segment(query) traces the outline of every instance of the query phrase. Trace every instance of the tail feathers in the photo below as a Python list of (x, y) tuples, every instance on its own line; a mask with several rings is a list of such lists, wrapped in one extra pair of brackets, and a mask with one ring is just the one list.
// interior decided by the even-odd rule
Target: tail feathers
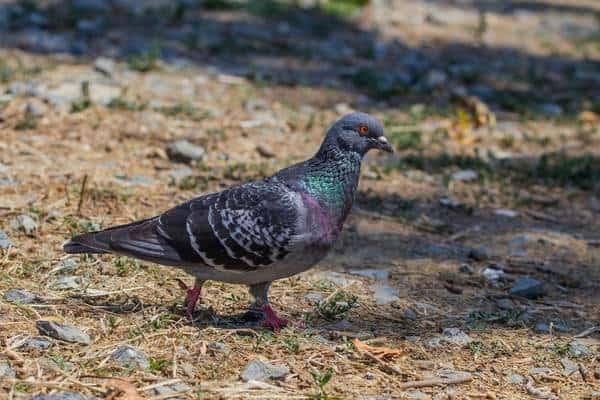
[(66, 253), (115, 253), (130, 256), (144, 260), (167, 265), (179, 265), (182, 260), (176, 249), (158, 232), (157, 227), (158, 217), (113, 227), (102, 231), (83, 234), (73, 238), (62, 247)]

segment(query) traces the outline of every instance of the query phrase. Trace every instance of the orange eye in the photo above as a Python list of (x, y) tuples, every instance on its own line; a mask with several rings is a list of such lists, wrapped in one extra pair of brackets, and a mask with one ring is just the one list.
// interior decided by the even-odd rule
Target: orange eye
[(360, 135), (365, 135), (367, 134), (369, 130), (367, 126), (365, 125), (360, 125), (359, 127), (359, 131)]

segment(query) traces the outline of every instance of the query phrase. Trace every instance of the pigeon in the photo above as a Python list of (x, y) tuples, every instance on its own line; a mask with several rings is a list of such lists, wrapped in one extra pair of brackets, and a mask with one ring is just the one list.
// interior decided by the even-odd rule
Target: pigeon
[(191, 289), (181, 279), (178, 284), (188, 292), (184, 303), (188, 317), (193, 320), (193, 313), (205, 281), (211, 280), (248, 285), (254, 301), (249, 309), (259, 314), (263, 325), (276, 331), (286, 326), (288, 321), (279, 317), (271, 307), (268, 298), (268, 291), (272, 282), (308, 270), (325, 257), (338, 237), (352, 206), (358, 183), (363, 156), (372, 148), (392, 153), (393, 149), (384, 134), (382, 125), (373, 117), (365, 113), (355, 112), (341, 118), (330, 127), (318, 151), (312, 158), (283, 169), (267, 178), (234, 186), (219, 192), (203, 195), (181, 204), (157, 216), (95, 232), (82, 234), (74, 237), (63, 246), (66, 253), (115, 253), (163, 265), (181, 268), (196, 279)]

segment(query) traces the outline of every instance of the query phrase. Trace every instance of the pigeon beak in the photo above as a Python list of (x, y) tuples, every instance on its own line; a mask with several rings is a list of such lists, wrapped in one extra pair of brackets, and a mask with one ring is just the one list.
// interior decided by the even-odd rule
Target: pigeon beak
[(380, 136), (376, 139), (376, 143), (375, 147), (378, 149), (391, 153), (395, 152), (393, 148), (390, 144), (385, 136)]

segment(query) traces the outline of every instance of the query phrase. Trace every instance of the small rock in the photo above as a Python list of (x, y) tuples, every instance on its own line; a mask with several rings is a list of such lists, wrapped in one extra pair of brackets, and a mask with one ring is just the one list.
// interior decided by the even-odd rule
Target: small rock
[(499, 269), (491, 268), (487, 267), (482, 271), (482, 275), (489, 281), (496, 281), (504, 277), (505, 274), (503, 270)]
[(207, 347), (208, 349), (214, 353), (229, 353), (229, 349), (228, 347), (225, 343), (219, 342), (210, 342)]
[(508, 293), (519, 296), (524, 297), (530, 299), (535, 299), (544, 296), (546, 292), (544, 288), (543, 283), (535, 279), (528, 277), (520, 277), (515, 283)]
[(205, 149), (201, 146), (196, 145), (186, 140), (179, 140), (172, 143), (167, 147), (167, 153), (170, 159), (174, 161), (187, 163), (196, 160), (202, 159), (205, 153)]
[(444, 340), (448, 342), (460, 345), (464, 345), (468, 343), (472, 342), (472, 339), (463, 331), (458, 328), (444, 328), (442, 334), (444, 336)]
[(552, 375), (553, 373), (552, 369), (551, 369), (547, 367), (535, 367), (530, 369), (530, 374), (538, 376), (539, 375)]
[(3, 298), (7, 301), (12, 303), (21, 304), (30, 304), (39, 302), (40, 298), (35, 294), (25, 290), (16, 288), (13, 288), (6, 292)]
[[(166, 398), (174, 400), (182, 400), (187, 397), (184, 397), (184, 393), (191, 391), (191, 387), (186, 384), (182, 382), (171, 385), (166, 385), (157, 387), (152, 390), (152, 395), (161, 396), (171, 395)], [(181, 393), (181, 397), (175, 397), (175, 394), (179, 394), (177, 393)]]
[(365, 277), (376, 280), (387, 280), (389, 277), (389, 271), (381, 269), (372, 269), (369, 268), (365, 269), (354, 269), (349, 271), (350, 274), (357, 275)]
[[(561, 322), (552, 322), (552, 330), (556, 332), (565, 333), (571, 331), (570, 327)], [(540, 323), (537, 323), (534, 329), (536, 333), (539, 333), (546, 334), (550, 333), (550, 325), (546, 323), (542, 322), (538, 322)]]
[(138, 349), (134, 347), (127, 345), (121, 345), (115, 349), (115, 350), (111, 355), (111, 359), (115, 361), (120, 365), (126, 368), (138, 367), (146, 370), (149, 366), (149, 362), (145, 354)]
[(488, 259), (489, 257), (488, 251), (484, 248), (474, 248), (472, 247), (468, 249), (467, 256), (468, 257), (473, 260), (478, 261), (484, 261)]
[(447, 75), (443, 71), (435, 70), (436, 69), (429, 71), (429, 72), (426, 78), (426, 83), (427, 87), (432, 88), (436, 88), (441, 86), (444, 85), (447, 80)]
[(11, 366), (7, 361), (0, 361), (0, 378), (15, 378), (16, 374), (14, 370)]
[(274, 152), (265, 146), (263, 145), (258, 145), (256, 148), (257, 151), (259, 155), (265, 158), (273, 158), (277, 155)]
[(275, 365), (259, 360), (253, 360), (246, 365), (240, 376), (242, 380), (246, 382), (254, 380), (257, 381), (265, 381), (268, 379), (282, 379), (290, 373), (289, 368), (283, 365)]
[(0, 230), (0, 249), (5, 249), (11, 246), (12, 245), (8, 236), (4, 231)]
[(373, 295), (377, 304), (380, 305), (384, 305), (399, 300), (398, 294), (398, 290), (388, 285), (379, 283), (377, 283), (370, 285), (369, 288), (373, 291)]
[(57, 339), (75, 343), (79, 343), (88, 345), (92, 342), (88, 334), (75, 327), (51, 321), (37, 320), (36, 322), (36, 326), (41, 334), (49, 336)]
[(476, 171), (472, 170), (461, 170), (454, 172), (451, 176), (453, 180), (466, 182), (473, 181), (477, 179), (478, 179), (478, 174)]
[(411, 400), (431, 400), (431, 396), (430, 395), (423, 392), (417, 390), (413, 390), (406, 393), (404, 398)]
[(177, 185), (183, 181), (183, 180), (192, 176), (193, 176), (193, 171), (190, 167), (185, 166), (184, 167), (172, 170), (168, 172), (168, 175), (170, 180), (173, 184)]
[(27, 234), (27, 235), (31, 235), (37, 228), (37, 223), (29, 215), (23, 214), (11, 220), (10, 225), (12, 229), (21, 231)]
[(501, 299), (497, 299), (495, 302), (497, 307), (503, 310), (511, 310), (515, 309), (515, 305), (513, 301), (507, 298), (503, 298)]
[(445, 368), (438, 371), (437, 370), (437, 375), (442, 378), (449, 379), (459, 379), (468, 378), (472, 376), (472, 374), (468, 372), (464, 371), (460, 371), (449, 368)]
[(417, 320), (418, 317), (417, 316), (416, 312), (411, 308), (406, 308), (403, 313), (403, 316), (408, 319), (413, 320)]
[(63, 260), (59, 261), (49, 273), (52, 274), (56, 274), (75, 271), (79, 265), (79, 261), (75, 258), (70, 257)]
[(303, 297), (312, 303), (317, 303), (323, 300), (323, 294), (318, 292), (309, 292)]
[(473, 268), (468, 264), (464, 263), (462, 264), (461, 264), (459, 268), (459, 272), (471, 275), (475, 272), (474, 271)]
[(116, 65), (114, 61), (112, 59), (104, 57), (98, 57), (94, 62), (94, 68), (98, 71), (107, 76), (111, 76), (114, 74)]
[(591, 354), (591, 350), (583, 343), (581, 341), (575, 340), (569, 343), (569, 354), (574, 357), (582, 357), (587, 356)]
[(518, 374), (510, 373), (506, 378), (506, 379), (509, 384), (514, 384), (519, 385), (523, 384), (525, 380), (523, 376)]
[(549, 116), (558, 116), (562, 115), (563, 111), (562, 107), (556, 104), (550, 103), (546, 103), (539, 106), (538, 109), (540, 112)]
[(48, 108), (44, 103), (39, 100), (35, 99), (30, 99), (25, 106), (25, 114), (29, 116), (37, 118), (41, 117), (45, 114), (46, 114)]
[(365, 375), (365, 379), (369, 380), (373, 380), (377, 377), (371, 372), (367, 372)]
[(568, 377), (579, 370), (579, 365), (568, 358), (566, 358), (566, 357), (561, 359), (561, 363), (564, 369), (563, 371), (563, 375)]
[(515, 218), (519, 216), (519, 213), (516, 211), (508, 209), (496, 209), (494, 212), (495, 215), (504, 217), (509, 218)]
[(79, 393), (73, 392), (59, 392), (51, 394), (43, 394), (37, 395), (30, 400), (95, 400), (96, 397), (85, 396)]
[(26, 335), (18, 335), (9, 339), (8, 344), (10, 348), (22, 350), (27, 350), (44, 351), (48, 349), (52, 346), (52, 342), (47, 339), (48, 338), (37, 336), (33, 337)]
[(78, 276), (61, 276), (56, 279), (50, 287), (51, 289), (56, 290), (68, 290), (77, 289), (81, 287), (82, 282), (82, 278)]

